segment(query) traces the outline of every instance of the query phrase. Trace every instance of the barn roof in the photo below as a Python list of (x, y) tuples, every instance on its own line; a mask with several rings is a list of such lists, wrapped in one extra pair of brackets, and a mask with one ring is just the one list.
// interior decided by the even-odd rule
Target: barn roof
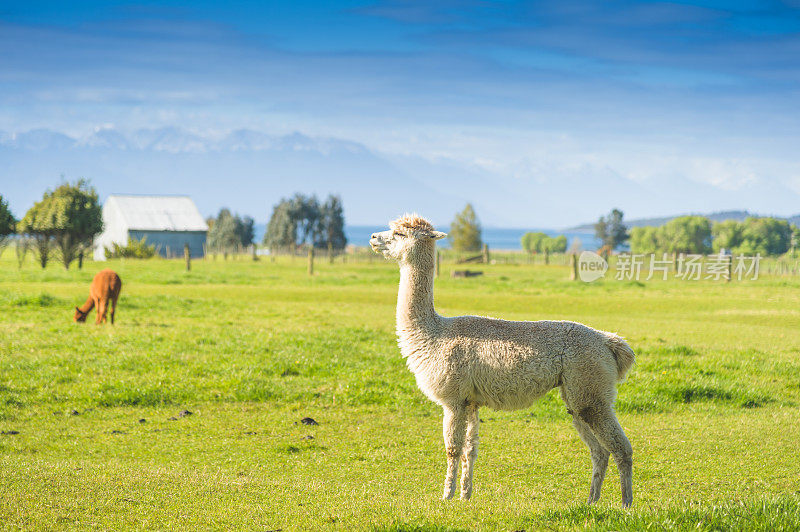
[(108, 206), (116, 206), (128, 229), (139, 230), (174, 231), (208, 231), (208, 226), (191, 198), (187, 196), (124, 195), (109, 195), (107, 202)]

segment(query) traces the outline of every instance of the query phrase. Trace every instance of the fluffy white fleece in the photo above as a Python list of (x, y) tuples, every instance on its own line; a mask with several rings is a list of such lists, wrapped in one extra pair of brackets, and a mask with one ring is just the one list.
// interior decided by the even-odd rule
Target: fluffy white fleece
[(447, 459), (447, 467), (443, 498), (448, 499), (455, 495), (458, 463), (462, 462), (461, 499), (469, 499), (472, 489), (472, 475), (478, 447), (478, 409), (483, 406), (509, 410), (525, 408), (554, 387), (559, 387), (579, 435), (590, 449), (593, 465), (589, 502), (594, 502), (599, 498), (610, 452), (617, 463), (620, 474), (623, 507), (632, 503), (632, 448), (614, 414), (615, 384), (624, 379), (634, 360), (634, 353), (621, 337), (570, 321), (509, 321), (477, 316), (442, 317), (434, 310), (433, 293), (435, 241), (444, 236), (418, 215), (407, 215), (390, 223), (390, 230), (372, 235), (372, 249), (399, 262), (401, 273), (396, 315), (398, 344), (421, 390), (444, 409), (443, 429)]

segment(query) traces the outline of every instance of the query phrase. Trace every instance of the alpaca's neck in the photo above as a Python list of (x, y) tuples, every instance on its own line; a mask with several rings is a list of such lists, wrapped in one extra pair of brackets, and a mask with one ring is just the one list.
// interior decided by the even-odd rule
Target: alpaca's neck
[(434, 281), (433, 263), (431, 259), (430, 264), (419, 265), (401, 264), (400, 269), (400, 282), (398, 296), (396, 316), (398, 333), (427, 327), (433, 324), (438, 317), (434, 309), (433, 285)]
[(94, 306), (94, 300), (90, 295), (87, 299), (83, 306), (80, 307), (81, 312), (86, 313), (88, 313)]

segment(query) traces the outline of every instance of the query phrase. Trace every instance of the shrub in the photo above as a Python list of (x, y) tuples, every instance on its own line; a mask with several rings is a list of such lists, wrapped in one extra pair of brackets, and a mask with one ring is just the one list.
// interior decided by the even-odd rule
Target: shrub
[(127, 245), (121, 246), (116, 243), (112, 243), (113, 249), (105, 249), (105, 255), (107, 259), (116, 258), (130, 258), (145, 259), (152, 258), (156, 253), (156, 249), (155, 245), (147, 245), (145, 236), (140, 240), (131, 237)]

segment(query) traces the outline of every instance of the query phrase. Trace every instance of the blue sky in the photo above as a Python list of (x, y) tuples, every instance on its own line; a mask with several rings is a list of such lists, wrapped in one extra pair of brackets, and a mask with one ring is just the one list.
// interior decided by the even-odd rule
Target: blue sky
[[(144, 2), (104, 1), (0, 3), (0, 130), (6, 134), (47, 127), (79, 138), (102, 126), (126, 130), (176, 125), (201, 135), (219, 135), (242, 127), (279, 135), (295, 131), (356, 141), (379, 153), (441, 161), (529, 183), (562, 177), (597, 181), (609, 175), (639, 184), (673, 179), (690, 194), (707, 194), (708, 210), (748, 207), (786, 215), (800, 212), (800, 113), (800, 2), (485, 2), (307, 2)], [(683, 209), (653, 202), (627, 206), (632, 215), (669, 214)], [(787, 192), (751, 205), (751, 188), (766, 185)], [(602, 212), (614, 206), (613, 198), (603, 198)], [(715, 187), (726, 192), (724, 202), (714, 198)]]

